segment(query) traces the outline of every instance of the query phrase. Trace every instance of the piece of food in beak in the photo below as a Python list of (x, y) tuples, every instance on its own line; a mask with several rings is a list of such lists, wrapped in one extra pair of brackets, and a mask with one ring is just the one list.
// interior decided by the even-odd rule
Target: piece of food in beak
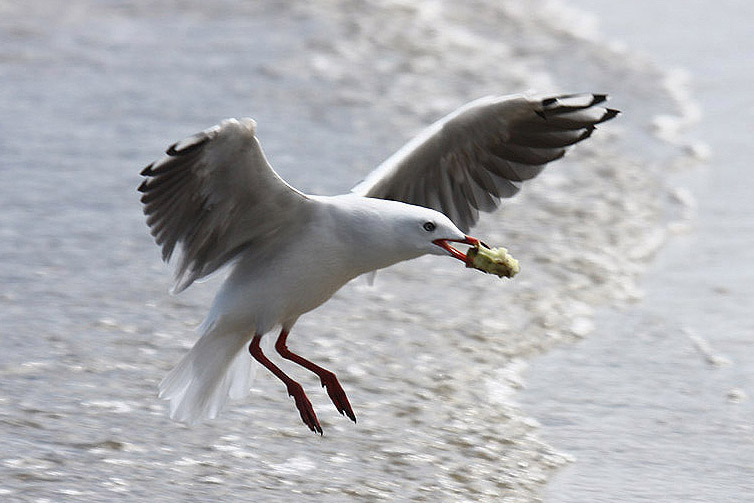
[(467, 268), (474, 268), (490, 274), (494, 274), (501, 278), (504, 277), (511, 278), (517, 274), (520, 269), (518, 260), (512, 257), (505, 248), (490, 248), (479, 242), (467, 251), (465, 263)]

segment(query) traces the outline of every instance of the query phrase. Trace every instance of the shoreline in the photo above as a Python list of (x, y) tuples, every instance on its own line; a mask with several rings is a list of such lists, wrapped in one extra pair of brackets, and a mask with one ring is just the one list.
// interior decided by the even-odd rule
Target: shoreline
[[(743, 154), (736, 149), (744, 144), (745, 119), (740, 112), (754, 107), (745, 83), (754, 71), (751, 64), (742, 65), (752, 41), (735, 37), (744, 33), (741, 21), (731, 23), (727, 37), (719, 38), (713, 50), (702, 41), (716, 39), (706, 33), (721, 28), (726, 13), (740, 20), (739, 2), (722, 2), (712, 16), (706, 16), (703, 5), (672, 2), (660, 6), (645, 2), (616, 10), (595, 2), (573, 0), (572, 4), (601, 11), (605, 30), (663, 62), (687, 67), (694, 95), (704, 115), (689, 133), (709, 143), (712, 154), (704, 166), (669, 174), (669, 182), (681, 205), (682, 220), (670, 223), (677, 232), (661, 250), (641, 284), (644, 300), (623, 310), (603, 312), (594, 334), (576, 344), (560, 347), (532, 361), (526, 378), (527, 388), (521, 395), (523, 408), (542, 423), (540, 432), (549, 444), (576, 459), (552, 478), (544, 493), (545, 502), (610, 501), (754, 501), (754, 489), (748, 469), (754, 460), (751, 422), (754, 360), (745, 348), (751, 328), (745, 306), (752, 304), (752, 255), (747, 244), (754, 238), (753, 206), (738, 180), (748, 177)], [(708, 151), (696, 140), (689, 141), (687, 150), (696, 155)], [(659, 11), (685, 13), (667, 24)]]

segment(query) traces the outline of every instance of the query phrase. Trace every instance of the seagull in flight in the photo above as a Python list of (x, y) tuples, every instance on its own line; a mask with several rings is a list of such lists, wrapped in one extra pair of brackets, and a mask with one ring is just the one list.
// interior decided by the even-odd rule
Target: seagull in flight
[(176, 263), (174, 293), (182, 292), (194, 282), (227, 265), (229, 272), (200, 327), (198, 341), (159, 385), (159, 396), (169, 401), (171, 418), (189, 424), (216, 417), (229, 399), (243, 398), (250, 390), (253, 358), (280, 379), (293, 399), (303, 422), (310, 430), (323, 434), (320, 423), (301, 385), (266, 357), (259, 344), (264, 334), (280, 329), (274, 348), (280, 356), (315, 373), (338, 411), (355, 422), (356, 416), (335, 374), (288, 349), (288, 336), (299, 317), (322, 304), (354, 277), (428, 254), (464, 259), (466, 255), (452, 244), (478, 245), (479, 240), (466, 234), (478, 219), (479, 211), (495, 211), (501, 199), (515, 195), (523, 182), (537, 176), (546, 164), (563, 156), (568, 147), (589, 137), (597, 125), (616, 116), (618, 111), (600, 106), (608, 97), (601, 94), (577, 94), (538, 98), (521, 95), (486, 97), (470, 102), (426, 128), (383, 163), (347, 194), (327, 196), (305, 194), (286, 183), (270, 166), (257, 139), (254, 119), (230, 119), (169, 146), (165, 156), (142, 169), (141, 200), (147, 223), (165, 261)]

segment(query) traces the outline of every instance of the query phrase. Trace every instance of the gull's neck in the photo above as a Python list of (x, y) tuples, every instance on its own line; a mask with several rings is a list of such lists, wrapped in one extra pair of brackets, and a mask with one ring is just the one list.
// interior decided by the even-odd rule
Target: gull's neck
[(394, 216), (402, 210), (405, 205), (391, 201), (363, 197), (351, 194), (336, 196), (313, 196), (319, 203), (323, 218), (335, 238), (331, 244), (339, 249), (332, 251), (340, 255), (340, 259), (349, 264), (356, 275), (390, 266), (396, 263), (421, 256), (425, 253), (407, 244), (401, 238)]

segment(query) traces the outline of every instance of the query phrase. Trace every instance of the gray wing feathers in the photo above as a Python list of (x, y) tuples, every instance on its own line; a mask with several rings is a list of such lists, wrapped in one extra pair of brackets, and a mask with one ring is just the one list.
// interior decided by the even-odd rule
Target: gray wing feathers
[(255, 136), (255, 122), (250, 119), (231, 119), (170, 146), (165, 157), (146, 167), (141, 173), (145, 178), (139, 189), (148, 224), (157, 244), (162, 247), (162, 260), (169, 261), (178, 247), (181, 253), (176, 269), (176, 292), (182, 291), (194, 281), (211, 273), (235, 257), (242, 248), (271, 246), (282, 233), (288, 232), (307, 197), (285, 183), (270, 167)]
[(597, 124), (613, 118), (617, 111), (596, 106), (606, 100), (606, 96), (598, 94), (580, 94), (535, 99), (522, 96), (488, 97), (471, 102), (430, 126), (388, 159), (352, 191), (365, 196), (396, 200), (432, 208), (444, 213), (465, 232), (478, 220), (478, 211), (492, 211), (499, 205), (499, 199), (516, 195), (522, 182), (537, 176), (547, 163), (561, 158), (569, 146), (589, 137)]

